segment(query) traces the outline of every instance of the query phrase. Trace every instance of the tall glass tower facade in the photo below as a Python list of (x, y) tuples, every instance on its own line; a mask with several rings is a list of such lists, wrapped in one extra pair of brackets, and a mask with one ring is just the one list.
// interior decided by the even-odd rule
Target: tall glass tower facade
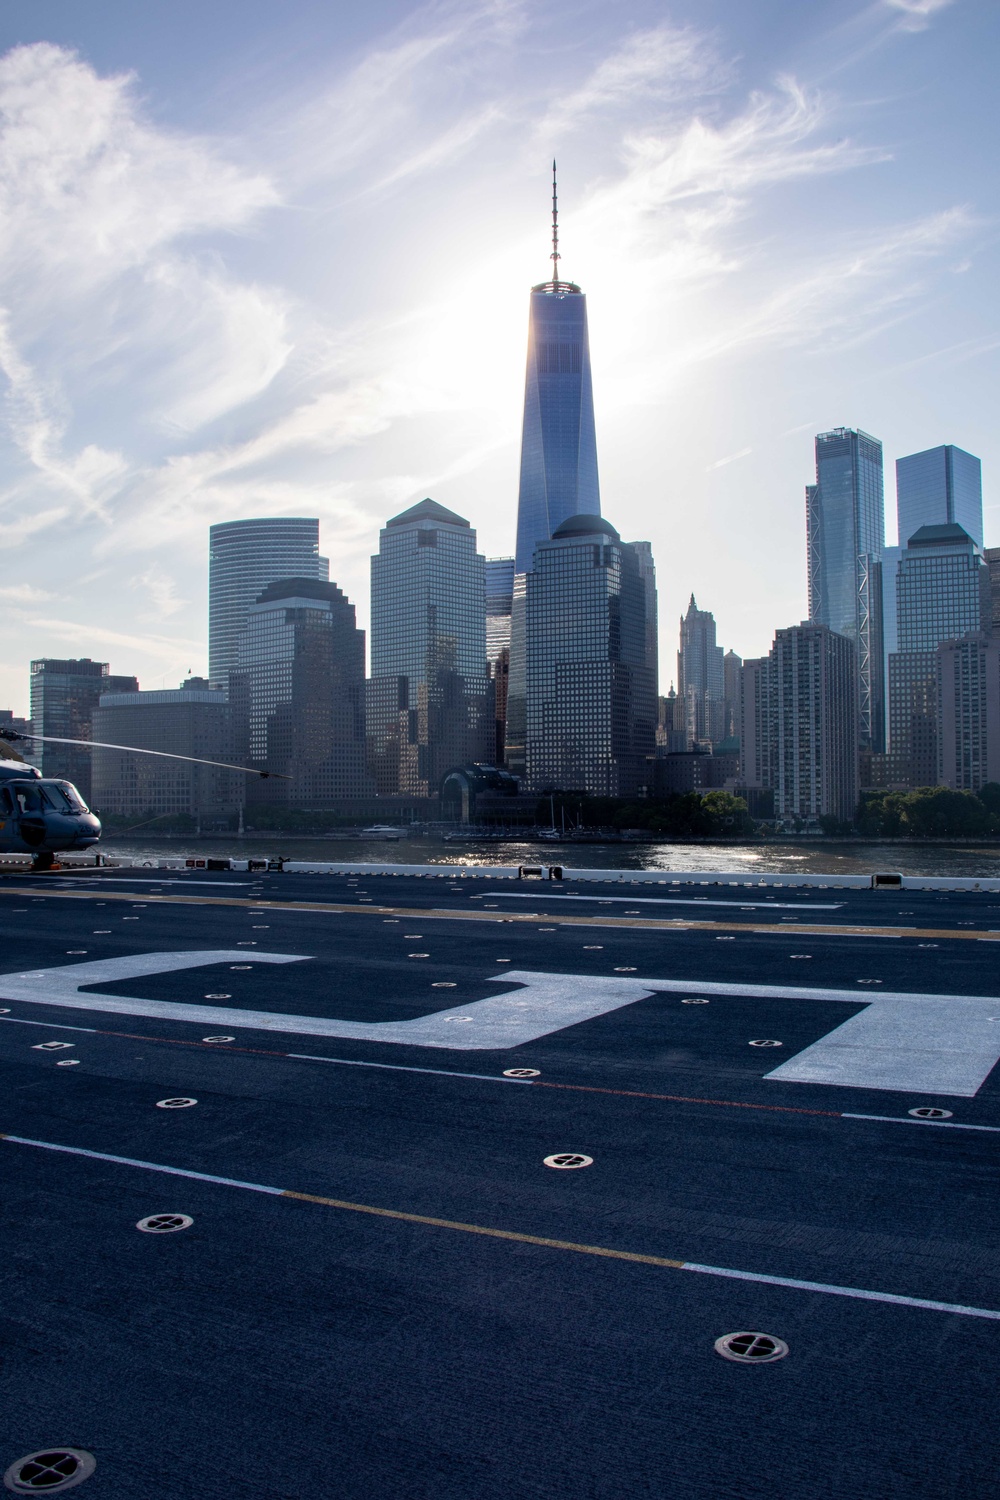
[(941, 446), (900, 458), (896, 462), (898, 540), (900, 547), (905, 547), (917, 530), (926, 525), (958, 524), (980, 548), (983, 544), (983, 520), (981, 463), (979, 458), (953, 445)]
[(561, 523), (577, 513), (600, 514), (600, 504), (593, 395), (585, 294), (573, 283), (554, 281), (533, 287), (530, 297), (527, 368), (525, 386), (515, 565), (517, 573), (530, 570), (535, 547), (549, 538)]
[(379, 553), (371, 559), (371, 672), (366, 695), (369, 762), (379, 795), (434, 796), (448, 770), (471, 763), (492, 763), (495, 749), (495, 717), (486, 650), (485, 558), (477, 551), (476, 534), (467, 520), (428, 498), (388, 521), (380, 535)]
[(839, 427), (815, 437), (816, 483), (806, 487), (809, 606), (809, 619), (851, 639), (857, 651), (861, 746), (866, 749), (884, 751), (885, 685), (882, 634), (882, 592), (881, 561), (884, 548), (884, 504), (882, 443), (864, 432)]
[(601, 515), (586, 298), (577, 284), (559, 279), (558, 219), (554, 162), (553, 167), (552, 234), (552, 279), (533, 287), (530, 294), (527, 360), (521, 450), (507, 710), (506, 755), (508, 770), (525, 775), (525, 576), (532, 568), (536, 546), (548, 541), (563, 522), (578, 514)]
[(357, 627), (354, 607), (334, 582), (308, 577), (281, 579), (268, 585), (249, 609), (228, 683), (235, 750), (242, 763), (277, 771), (290, 780), (247, 778), (247, 802), (286, 802), (298, 807), (319, 807), (336, 803), (338, 799), (365, 795), (369, 790), (365, 767), (364, 695), (365, 637)]
[(533, 570), (526, 575), (527, 782), (534, 791), (557, 788), (607, 796), (633, 796), (651, 787), (656, 727), (656, 662), (650, 639), (650, 626), (655, 620), (655, 580), (649, 543), (623, 543), (613, 525), (596, 515), (569, 518), (536, 550)]
[(894, 762), (894, 778), (912, 786), (935, 785), (938, 771), (938, 710), (937, 647), (946, 642), (988, 629), (990, 605), (988, 568), (976, 543), (958, 524), (949, 523), (920, 527), (902, 551), (897, 573), (897, 649), (889, 658), (890, 749)]
[(240, 637), (252, 606), (269, 583), (293, 577), (329, 580), (329, 561), (319, 555), (319, 521), (314, 518), (281, 517), (239, 520), (211, 525), (209, 573), (209, 675), (213, 683), (226, 688), (229, 674), (237, 664)]

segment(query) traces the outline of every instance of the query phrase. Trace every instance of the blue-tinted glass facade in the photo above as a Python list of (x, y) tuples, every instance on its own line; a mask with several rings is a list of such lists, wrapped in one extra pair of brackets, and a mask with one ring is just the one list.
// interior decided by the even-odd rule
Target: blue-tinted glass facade
[(210, 527), (209, 582), (209, 676), (213, 683), (225, 688), (230, 671), (236, 667), (240, 635), (246, 623), (250, 607), (270, 583), (294, 577), (329, 580), (329, 561), (319, 555), (319, 521), (314, 518), (281, 517), (231, 521)]
[(656, 675), (648, 644), (649, 614), (655, 615), (655, 589), (648, 543), (623, 544), (614, 528), (596, 518), (581, 517), (537, 548), (533, 568), (525, 577), (526, 775), (530, 788), (560, 787), (611, 796), (633, 795), (651, 784), (656, 722)]
[(476, 546), (476, 533), (465, 519), (428, 498), (389, 521), (380, 534), (380, 549), (371, 561), (371, 674), (366, 699), (369, 761), (379, 795), (436, 795), (446, 773), (459, 764), (493, 762), (496, 743), (495, 715), (486, 649), (485, 561)]
[(333, 582), (308, 577), (279, 580), (267, 586), (250, 609), (238, 642), (237, 659), (228, 677), (234, 747), (241, 762), (281, 773), (290, 780), (247, 778), (247, 802), (286, 802), (299, 807), (321, 806), (366, 794), (364, 711), (365, 634), (356, 627), (354, 607)]
[(981, 463), (977, 457), (953, 445), (941, 446), (900, 458), (896, 462), (898, 540), (903, 547), (921, 526), (958, 523), (980, 548), (983, 543), (983, 521)]
[(937, 648), (943, 643), (989, 627), (989, 573), (979, 548), (962, 528), (952, 523), (919, 528), (901, 554), (896, 581), (897, 651), (889, 656), (890, 749), (897, 763), (900, 779), (914, 786), (935, 785), (938, 773)]
[(884, 663), (882, 643), (881, 559), (884, 546), (884, 504), (882, 447), (879, 441), (864, 432), (840, 428), (816, 436), (816, 484), (807, 487), (809, 619), (851, 639), (857, 649), (861, 744), (877, 752), (884, 748)]
[(585, 295), (569, 283), (549, 283), (531, 291), (516, 544), (516, 572), (530, 569), (535, 546), (549, 537), (562, 522), (577, 513), (600, 514), (600, 504), (592, 382)]

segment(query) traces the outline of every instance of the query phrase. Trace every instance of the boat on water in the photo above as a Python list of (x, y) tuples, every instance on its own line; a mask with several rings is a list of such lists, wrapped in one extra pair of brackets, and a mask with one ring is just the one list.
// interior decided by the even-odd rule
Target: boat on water
[(383, 825), (375, 824), (361, 830), (360, 837), (364, 839), (387, 841), (400, 841), (404, 836), (404, 829), (390, 825)]

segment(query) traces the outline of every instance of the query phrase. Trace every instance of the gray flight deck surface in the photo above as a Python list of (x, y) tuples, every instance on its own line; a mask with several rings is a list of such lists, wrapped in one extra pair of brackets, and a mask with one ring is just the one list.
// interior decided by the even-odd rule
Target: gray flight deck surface
[[(651, 1497), (690, 1500), (975, 1500), (998, 1493), (1000, 1430), (995, 1418), (1000, 1302), (996, 1160), (1000, 1133), (1000, 893), (568, 882), (121, 869), (42, 876), (0, 874), (0, 1180), (3, 1184), (0, 1469), (31, 1451), (60, 1444), (92, 1451), (98, 1464), (79, 1495), (195, 1500), (391, 1497), (395, 1500)], [(787, 1340), (788, 1358), (750, 1368), (718, 1357), (715, 1339), (745, 1329)], [(192, 1226), (165, 1236), (137, 1232), (137, 1220), (162, 1211), (191, 1215)], [(577, 1171), (543, 1165), (558, 1152), (594, 1158)], [(928, 1105), (951, 1113), (937, 1124), (908, 1113)]]

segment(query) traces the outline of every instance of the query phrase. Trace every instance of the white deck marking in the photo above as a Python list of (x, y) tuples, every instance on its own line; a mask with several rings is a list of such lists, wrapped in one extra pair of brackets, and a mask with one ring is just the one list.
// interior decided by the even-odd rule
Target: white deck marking
[(129, 1157), (4, 1133), (0, 1140), (17, 1145), (258, 1193), (385, 1219), (569, 1252), (722, 1278), (747, 1281), (784, 1288), (990, 1320), (1000, 1320), (1000, 1310), (756, 1272), (709, 1265), (600, 1246), (544, 1238), (511, 1230), (416, 1214), (412, 1212), (330, 1198)]
[(629, 905), (653, 904), (657, 905), (714, 906), (740, 910), (750, 909), (832, 911), (841, 909), (845, 903), (825, 903), (809, 902), (783, 903), (775, 901), (753, 901), (736, 897), (728, 898), (691, 898), (669, 897), (656, 898), (595, 896), (560, 894), (540, 898), (537, 893), (496, 891), (471, 894), (470, 899), (481, 900), (490, 895), (507, 899), (591, 902), (604, 904), (617, 903)]
[[(864, 1004), (863, 1010), (765, 1076), (779, 1080), (941, 1095), (974, 1096), (1000, 1057), (1000, 1027), (992, 1023), (997, 998), (808, 988), (688, 980), (509, 971), (490, 982), (522, 986), (470, 1003), (404, 1021), (362, 1022), (82, 992), (81, 987), (232, 961), (245, 956), (237, 950), (203, 950), (127, 956), (0, 976), (0, 993), (7, 999), (86, 1010), (140, 1015), (219, 1026), (459, 1050), (500, 1050), (516, 1047), (661, 993), (700, 991), (713, 995)], [(304, 961), (305, 955), (258, 952), (254, 961), (279, 964)]]

